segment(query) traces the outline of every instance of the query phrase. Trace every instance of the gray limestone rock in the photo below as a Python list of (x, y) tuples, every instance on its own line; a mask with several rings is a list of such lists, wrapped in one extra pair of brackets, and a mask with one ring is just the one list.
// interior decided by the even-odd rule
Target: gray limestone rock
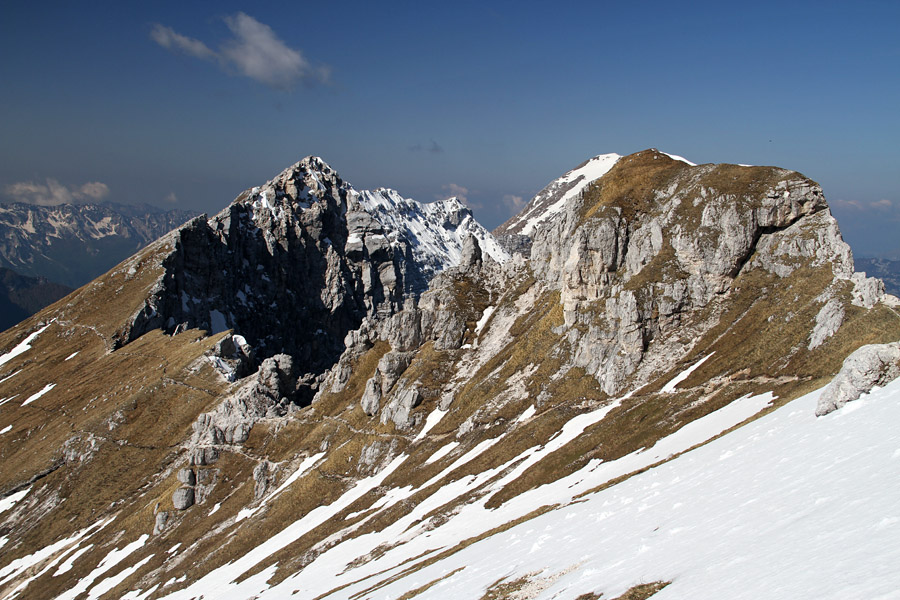
[(287, 413), (293, 399), (297, 398), (304, 383), (298, 380), (293, 358), (285, 354), (278, 354), (263, 361), (256, 374), (231, 395), (226, 397), (212, 413), (201, 413), (193, 425), (192, 445), (197, 446), (205, 446), (227, 444), (241, 444), (246, 441), (255, 422), (262, 418), (283, 416)]
[(810, 340), (808, 345), (808, 349), (812, 350), (822, 345), (826, 339), (834, 335), (843, 323), (845, 316), (844, 308), (842, 303), (836, 299), (832, 298), (825, 303), (819, 312), (816, 317), (816, 325), (810, 336)]
[(189, 468), (179, 469), (177, 476), (178, 480), (184, 484), (190, 486), (194, 486), (196, 483), (196, 476), (193, 470)]
[(169, 513), (165, 511), (161, 511), (156, 514), (155, 517), (154, 527), (152, 531), (152, 535), (158, 535), (164, 531), (169, 518)]
[(393, 421), (396, 427), (400, 429), (407, 429), (411, 424), (411, 418), (412, 409), (416, 407), (421, 401), (421, 396), (417, 387), (408, 387), (397, 391), (393, 396), (391, 400), (384, 408), (381, 413), (381, 422), (384, 424)]
[(855, 273), (851, 276), (851, 280), (854, 286), (852, 293), (854, 305), (866, 308), (871, 308), (880, 301), (885, 295), (884, 284), (881, 280), (876, 278), (866, 277), (864, 273)]
[(377, 369), (381, 377), (381, 394), (385, 395), (390, 392), (396, 382), (408, 367), (413, 357), (413, 352), (400, 352), (392, 351), (385, 354), (379, 361)]
[(466, 237), (463, 243), (460, 263), (460, 267), (467, 269), (480, 266), (482, 262), (482, 251), (477, 239), (472, 235)]
[(366, 386), (360, 402), (363, 410), (367, 415), (372, 416), (376, 415), (379, 411), (382, 387), (380, 380), (380, 376), (377, 374), (366, 381)]
[(883, 386), (900, 376), (900, 342), (886, 344), (875, 344), (862, 346), (845, 359), (839, 373), (824, 390), (817, 403), (816, 416), (823, 416), (859, 398), (862, 394), (867, 393), (875, 386)]
[(193, 505), (195, 501), (194, 488), (192, 487), (181, 487), (173, 493), (172, 499), (175, 509), (180, 510), (185, 510)]
[(258, 500), (265, 496), (269, 486), (270, 478), (273, 474), (271, 471), (269, 461), (263, 460), (253, 469), (254, 489), (254, 499)]

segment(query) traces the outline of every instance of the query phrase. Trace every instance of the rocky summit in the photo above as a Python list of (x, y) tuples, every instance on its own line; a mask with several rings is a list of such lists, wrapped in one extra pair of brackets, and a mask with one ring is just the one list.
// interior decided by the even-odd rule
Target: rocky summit
[[(489, 234), (456, 199), (425, 205), (390, 190), (357, 191), (320, 158), (307, 157), (262, 186), (245, 191), (218, 215), (190, 220), (82, 288), (0, 336), (0, 598), (523, 598), (772, 597), (765, 573), (774, 560), (792, 567), (794, 597), (878, 596), (900, 586), (895, 573), (865, 571), (875, 550), (900, 546), (892, 516), (849, 528), (841, 505), (896, 506), (900, 490), (873, 466), (896, 449), (889, 413), (900, 398), (891, 381), (900, 374), (900, 301), (855, 268), (819, 185), (799, 173), (778, 168), (692, 163), (649, 149), (629, 156), (599, 155), (552, 182), (513, 219)], [(834, 581), (835, 555), (847, 556), (840, 571), (865, 573)]]

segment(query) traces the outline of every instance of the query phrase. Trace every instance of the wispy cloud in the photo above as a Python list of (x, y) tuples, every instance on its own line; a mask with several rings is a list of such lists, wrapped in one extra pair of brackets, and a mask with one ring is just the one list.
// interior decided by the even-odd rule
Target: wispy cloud
[(174, 204), (178, 202), (178, 198), (174, 192), (170, 192), (170, 193), (166, 195), (163, 199), (163, 201), (170, 204)]
[(432, 139), (428, 145), (424, 145), (420, 143), (417, 143), (413, 145), (408, 147), (410, 152), (427, 152), (433, 154), (439, 154), (444, 152), (444, 149), (436, 141)]
[(182, 35), (176, 32), (172, 28), (159, 24), (155, 24), (150, 34), (151, 39), (164, 48), (174, 52), (181, 52), (200, 59), (213, 60), (219, 56), (205, 44), (199, 40)]
[(8, 185), (4, 188), (5, 195), (13, 201), (39, 205), (49, 206), (62, 204), (94, 202), (103, 200), (109, 193), (109, 187), (101, 182), (90, 182), (77, 186), (67, 186), (60, 184), (56, 179), (48, 178), (45, 183), (21, 182)]
[(524, 207), (526, 203), (523, 197), (517, 195), (505, 194), (502, 199), (503, 204), (508, 207), (508, 208), (517, 212), (519, 211)]
[(443, 199), (451, 197), (456, 197), (463, 203), (468, 204), (468, 199), (469, 189), (463, 186), (453, 183), (442, 185), (442, 189), (446, 191), (449, 195), (444, 195)]
[[(483, 204), (470, 198), (473, 191), (466, 187), (455, 183), (449, 183), (441, 187), (444, 193), (435, 195), (436, 199), (441, 200), (448, 199), (455, 196), (459, 201), (471, 209), (476, 210), (481, 210), (485, 208)], [(477, 195), (477, 191), (473, 192)]]
[(831, 201), (830, 204), (835, 208), (859, 211), (877, 211), (881, 212), (886, 211), (893, 212), (900, 211), (900, 202), (884, 198), (874, 201), (866, 201), (838, 199)]
[(217, 52), (200, 40), (177, 33), (172, 28), (159, 24), (154, 25), (149, 36), (152, 40), (169, 51), (186, 54), (199, 59), (214, 61), (225, 71), (233, 71), (278, 90), (289, 90), (301, 82), (309, 84), (330, 83), (331, 69), (326, 65), (313, 65), (304, 56), (301, 51), (290, 47), (267, 25), (242, 12), (223, 18), (233, 37), (221, 43)]

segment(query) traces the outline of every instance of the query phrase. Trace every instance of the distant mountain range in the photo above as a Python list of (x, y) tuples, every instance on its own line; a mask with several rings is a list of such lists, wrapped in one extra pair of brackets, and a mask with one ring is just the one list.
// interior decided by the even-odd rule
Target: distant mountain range
[(41, 277), (36, 278), (23, 276), (9, 269), (0, 267), (0, 330), (6, 330), (39, 310), (61, 298), (72, 291), (70, 287), (51, 282)]
[(900, 260), (896, 259), (878, 258), (855, 258), (855, 262), (856, 268), (860, 271), (866, 272), (868, 276), (880, 278), (884, 281), (885, 291), (896, 296), (900, 295)]
[(51, 281), (76, 288), (105, 272), (128, 256), (189, 219), (197, 213), (181, 210), (165, 210), (148, 205), (124, 205), (106, 202), (97, 204), (42, 206), (20, 203), (0, 204), (0, 267), (8, 268), (28, 277), (44, 277)]

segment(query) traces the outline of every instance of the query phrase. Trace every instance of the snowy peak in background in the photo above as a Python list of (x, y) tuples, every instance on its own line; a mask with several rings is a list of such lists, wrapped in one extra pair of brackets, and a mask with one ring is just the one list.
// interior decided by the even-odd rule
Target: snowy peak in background
[(422, 266), (427, 279), (441, 271), (459, 264), (465, 239), (470, 236), (476, 239), (482, 251), (498, 263), (508, 260), (509, 256), (500, 246), (491, 233), (475, 220), (470, 210), (455, 198), (429, 203), (422, 203), (402, 197), (396, 190), (381, 188), (376, 190), (354, 193), (354, 197), (361, 208), (373, 216), (384, 228), (393, 243), (400, 239), (406, 240), (410, 245), (414, 261)]
[[(393, 248), (410, 248), (413, 266), (421, 273), (421, 292), (433, 275), (459, 264), (465, 239), (470, 236), (474, 238), (483, 252), (499, 263), (510, 258), (486, 229), (475, 220), (470, 210), (456, 198), (426, 203), (403, 197), (395, 190), (385, 188), (358, 191), (342, 180), (334, 169), (319, 157), (309, 156), (284, 171), (264, 186), (251, 189), (248, 199), (254, 213), (254, 222), (263, 213), (272, 214), (278, 220), (284, 210), (301, 211), (310, 210), (316, 202), (333, 203), (347, 213), (348, 233), (346, 250), (353, 252), (365, 248), (378, 253), (385, 242)], [(375, 222), (360, 217), (359, 212), (366, 212)], [(284, 199), (288, 199), (290, 204), (282, 206)]]
[[(155, 245), (164, 256), (160, 264), (164, 271), (139, 310), (121, 328), (112, 345), (125, 345), (158, 328), (171, 334), (196, 327), (215, 334), (230, 329), (253, 349), (252, 369), (259, 360), (287, 353), (301, 366), (301, 388), (283, 396), (295, 404), (309, 404), (323, 373), (333, 366), (345, 348), (345, 336), (368, 319), (389, 317), (420, 296), (437, 273), (460, 264), (467, 244), (502, 263), (506, 256), (493, 238), (456, 199), (427, 205), (403, 198), (395, 191), (357, 192), (321, 159), (310, 155), (264, 184), (246, 191), (220, 213), (208, 219), (198, 217)], [(249, 366), (235, 366), (237, 376)]]

